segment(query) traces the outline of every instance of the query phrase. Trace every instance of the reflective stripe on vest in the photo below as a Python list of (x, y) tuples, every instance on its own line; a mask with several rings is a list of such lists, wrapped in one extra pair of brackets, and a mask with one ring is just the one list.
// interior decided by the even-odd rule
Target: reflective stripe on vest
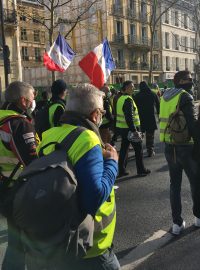
[(139, 126), (140, 126), (140, 121), (137, 107), (134, 101), (131, 96), (127, 95), (123, 95), (118, 99), (116, 107), (116, 127), (123, 128), (128, 128), (128, 126), (126, 122), (125, 117), (123, 110), (123, 106), (126, 99), (131, 99), (133, 103), (133, 107), (135, 108), (133, 120), (133, 122), (136, 127)]
[(56, 110), (58, 107), (62, 107), (64, 110), (65, 108), (62, 104), (58, 103), (54, 103), (56, 104), (52, 104), (49, 108), (49, 121), (50, 127), (54, 127), (54, 121), (53, 123), (54, 114)]
[[(182, 91), (172, 98), (170, 100), (166, 101), (161, 96), (160, 107), (160, 113), (159, 117), (160, 123), (159, 122), (160, 130), (160, 140), (161, 142), (172, 143), (172, 144), (174, 143), (172, 139), (171, 138), (170, 134), (166, 132), (166, 128), (168, 123), (169, 116), (176, 111), (177, 105), (179, 101), (180, 96), (186, 91), (184, 90), (182, 90)], [(188, 143), (185, 144), (189, 144), (193, 143), (193, 140), (191, 138), (191, 141)]]
[[(99, 255), (104, 253), (112, 244), (115, 227), (116, 221), (115, 201), (115, 197), (114, 190), (112, 190), (108, 201), (104, 202), (98, 211), (95, 217), (95, 222), (94, 243), (92, 248), (88, 252), (86, 257), (95, 257)], [(72, 145), (68, 152), (68, 156), (73, 166), (78, 162), (81, 157), (97, 145), (101, 145), (98, 137), (93, 131), (89, 130), (84, 130)], [(68, 124), (63, 124), (62, 126), (53, 128), (48, 130), (43, 133), (43, 139), (39, 146), (37, 147), (37, 151), (39, 151), (41, 147), (53, 141), (60, 142), (76, 127)], [(44, 154), (48, 154), (53, 151), (54, 151), (55, 147), (54, 145), (50, 145), (44, 149)]]
[(112, 189), (109, 199), (109, 201), (104, 202), (100, 208), (97, 212), (95, 216), (95, 225), (94, 240), (93, 247), (91, 247), (87, 252), (87, 256), (86, 254), (85, 258), (90, 258), (95, 257), (104, 253), (112, 244), (115, 230), (116, 222), (116, 213), (115, 200), (115, 196), (114, 189)]
[[(11, 151), (7, 149), (4, 145), (4, 143), (10, 143), (10, 142), (12, 138), (12, 134), (8, 133), (1, 129), (2, 127), (1, 125), (0, 128), (0, 168), (1, 172), (4, 176), (9, 177), (12, 172), (18, 163), (19, 161), (15, 154)], [(16, 112), (11, 110), (0, 110), (0, 116), (1, 114), (0, 121), (1, 121), (10, 116), (15, 116), (20, 115)], [(15, 180), (21, 171), (22, 170), (20, 170), (15, 174), (14, 178)]]

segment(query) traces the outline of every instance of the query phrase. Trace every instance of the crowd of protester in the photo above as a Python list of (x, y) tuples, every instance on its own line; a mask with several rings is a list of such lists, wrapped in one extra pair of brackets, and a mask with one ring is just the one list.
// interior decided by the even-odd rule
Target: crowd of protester
[[(51, 246), (51, 254), (41, 255), (48, 257), (35, 261), (33, 249), (28, 249), (21, 236), (21, 230), (15, 223), (13, 218), (7, 218), (8, 228), (8, 245), (2, 266), (3, 270), (30, 270), (60, 270), (68, 269), (85, 270), (102, 269), (119, 270), (120, 266), (112, 247), (116, 221), (116, 215), (114, 185), (116, 179), (130, 174), (127, 168), (130, 147), (134, 148), (136, 167), (136, 177), (147, 177), (152, 171), (145, 166), (143, 158), (143, 145), (145, 137), (146, 155), (150, 158), (154, 158), (156, 151), (154, 145), (154, 137), (157, 127), (160, 113), (160, 139), (165, 145), (165, 155), (169, 167), (170, 181), (170, 198), (173, 224), (172, 233), (177, 236), (185, 227), (185, 222), (181, 215), (181, 190), (182, 174), (184, 170), (190, 182), (193, 202), (193, 212), (195, 219), (195, 226), (200, 227), (200, 186), (199, 182), (200, 127), (200, 121), (195, 113), (191, 90), (192, 84), (191, 74), (187, 71), (180, 71), (175, 75), (174, 82), (175, 87), (167, 89), (161, 93), (155, 85), (152, 90), (145, 81), (139, 83), (139, 92), (134, 93), (135, 88), (133, 82), (128, 80), (123, 83), (119, 91), (105, 84), (100, 90), (89, 84), (81, 84), (71, 90), (63, 80), (57, 80), (53, 82), (50, 93), (43, 91), (41, 100), (35, 103), (37, 93), (31, 85), (23, 82), (12, 82), (5, 91), (5, 102), (0, 111), (0, 157), (1, 179), (8, 178), (16, 171), (13, 178), (17, 178), (23, 168), (39, 157), (40, 149), (47, 145), (46, 155), (54, 151), (53, 141), (59, 143), (76, 128), (80, 126), (85, 129), (73, 143), (67, 154), (73, 166), (78, 185), (78, 197), (81, 212), (91, 217), (90, 224), (90, 240), (85, 242), (86, 253), (78, 258), (69, 260), (70, 255), (65, 251), (65, 239), (60, 243)], [(184, 115), (191, 139), (186, 143), (177, 145), (170, 141), (165, 132), (166, 123), (171, 113), (176, 110), (179, 94), (181, 98), (180, 109)], [(77, 238), (77, 246), (84, 238), (84, 231)], [(45, 242), (44, 238), (38, 246), (45, 247)], [(27, 236), (31, 242), (32, 234)], [(60, 255), (55, 257), (54, 253)]]

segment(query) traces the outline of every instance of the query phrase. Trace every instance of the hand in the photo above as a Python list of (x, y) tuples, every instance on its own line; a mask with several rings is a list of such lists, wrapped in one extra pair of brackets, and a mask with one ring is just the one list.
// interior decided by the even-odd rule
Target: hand
[(117, 163), (118, 161), (118, 154), (115, 148), (109, 144), (105, 144), (105, 149), (103, 149), (103, 155), (104, 159), (112, 159), (116, 161)]

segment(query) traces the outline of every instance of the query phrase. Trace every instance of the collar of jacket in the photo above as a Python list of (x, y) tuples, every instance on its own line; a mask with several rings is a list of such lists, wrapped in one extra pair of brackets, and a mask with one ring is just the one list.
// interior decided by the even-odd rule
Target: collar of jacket
[(80, 113), (72, 111), (66, 111), (62, 116), (60, 120), (60, 123), (66, 124), (70, 124), (72, 125), (85, 127), (87, 129), (91, 130), (96, 133), (97, 137), (98, 136), (101, 143), (102, 148), (105, 148), (105, 146), (101, 138), (98, 127), (91, 121), (85, 116), (80, 114)]

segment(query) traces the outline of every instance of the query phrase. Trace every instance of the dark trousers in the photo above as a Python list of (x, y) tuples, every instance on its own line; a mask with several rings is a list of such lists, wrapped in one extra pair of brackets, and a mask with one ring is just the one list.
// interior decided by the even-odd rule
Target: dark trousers
[(184, 170), (189, 180), (191, 189), (191, 193), (193, 202), (193, 212), (194, 216), (200, 218), (200, 175), (198, 175), (198, 166), (197, 162), (193, 159), (192, 155), (193, 147), (192, 145), (180, 146), (175, 146), (167, 144), (165, 146), (165, 156), (168, 163), (169, 168), (170, 180), (170, 200), (172, 213), (173, 223), (181, 225), (183, 221), (181, 214), (182, 209), (181, 200), (181, 192), (182, 174)]
[(143, 161), (143, 152), (142, 143), (138, 142), (140, 143), (130, 142), (127, 138), (128, 130), (126, 129), (120, 129), (120, 134), (122, 138), (120, 151), (119, 158), (119, 173), (121, 173), (125, 172), (127, 164), (128, 156), (128, 152), (130, 144), (132, 145), (135, 152), (136, 165), (138, 174), (143, 173), (145, 169)]
[(154, 149), (154, 131), (150, 132), (148, 131), (147, 130), (145, 134), (146, 138), (146, 148), (148, 153), (151, 154), (153, 153)]
[(4, 270), (24, 270), (25, 268), (25, 254), (23, 245), (21, 241), (21, 236), (20, 231), (13, 221), (9, 219), (8, 221), (7, 219), (8, 229), (8, 245), (6, 251), (5, 256), (3, 260), (2, 267), (1, 269)]

